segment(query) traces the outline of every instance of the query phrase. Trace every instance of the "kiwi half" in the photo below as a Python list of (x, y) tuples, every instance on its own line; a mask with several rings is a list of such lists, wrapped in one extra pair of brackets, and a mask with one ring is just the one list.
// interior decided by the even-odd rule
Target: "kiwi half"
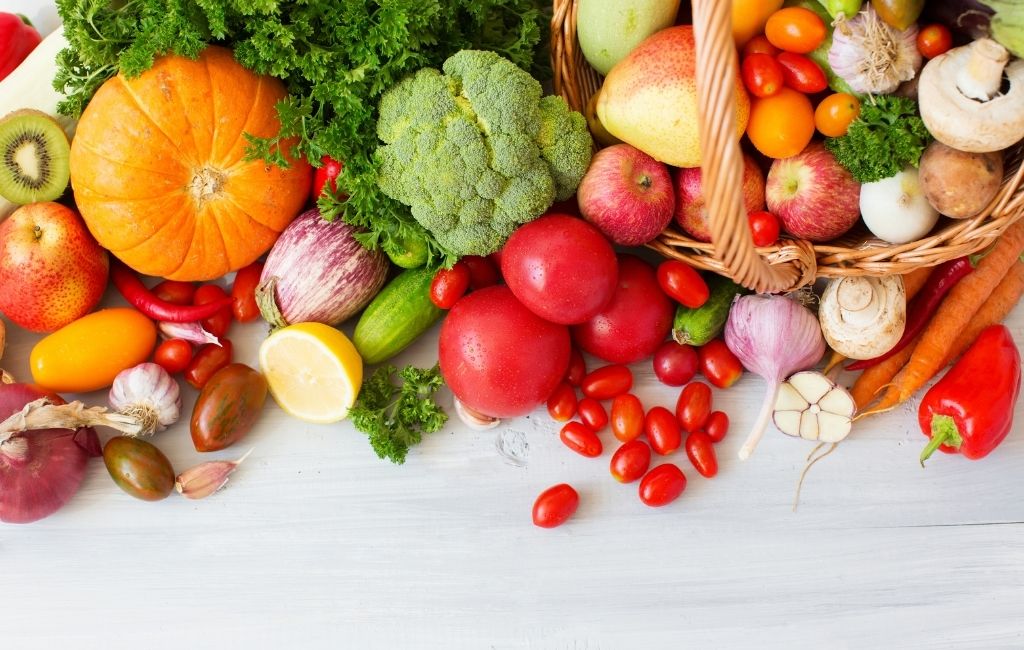
[(69, 182), (69, 166), (70, 144), (64, 131), (54, 119), (42, 112), (26, 109), (9, 114), (0, 121), (0, 195), (16, 204), (26, 204), (57, 199), (62, 195)]

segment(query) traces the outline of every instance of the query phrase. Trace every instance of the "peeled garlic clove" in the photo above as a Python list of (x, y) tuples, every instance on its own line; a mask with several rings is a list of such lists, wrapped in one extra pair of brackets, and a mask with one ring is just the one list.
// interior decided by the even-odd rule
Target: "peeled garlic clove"
[(783, 433), (808, 440), (832, 443), (839, 442), (849, 434), (856, 408), (854, 400), (846, 389), (836, 384), (825, 375), (816, 371), (803, 371), (794, 374), (786, 381), (782, 383), (773, 413), (773, 420), (777, 428)]

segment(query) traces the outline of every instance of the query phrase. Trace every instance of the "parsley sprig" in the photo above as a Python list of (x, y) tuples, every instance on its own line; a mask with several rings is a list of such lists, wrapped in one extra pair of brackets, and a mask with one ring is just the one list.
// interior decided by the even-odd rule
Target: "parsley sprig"
[(918, 112), (917, 102), (909, 98), (884, 95), (870, 98), (863, 103), (859, 115), (849, 126), (846, 134), (840, 137), (826, 139), (825, 146), (842, 166), (848, 170), (859, 183), (870, 183), (894, 176), (908, 166), (918, 166), (923, 151), (932, 139)]

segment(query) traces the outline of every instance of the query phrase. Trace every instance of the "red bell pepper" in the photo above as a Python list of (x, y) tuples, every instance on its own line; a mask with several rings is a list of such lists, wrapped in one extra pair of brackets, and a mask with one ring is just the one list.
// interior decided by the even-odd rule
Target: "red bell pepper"
[(31, 52), (42, 40), (41, 36), (25, 17), (16, 14), (0, 12), (0, 81), (8, 76)]
[(1011, 430), (1014, 407), (1020, 391), (1021, 379), (1021, 364), (1019, 352), (1008, 329), (1002, 325), (993, 325), (982, 331), (972, 345), (956, 364), (924, 396), (919, 409), (919, 423), (922, 430), (931, 440), (922, 452), (920, 458), (922, 465), (937, 448), (947, 453), (959, 453), (969, 459), (976, 460), (985, 456), (998, 446)]

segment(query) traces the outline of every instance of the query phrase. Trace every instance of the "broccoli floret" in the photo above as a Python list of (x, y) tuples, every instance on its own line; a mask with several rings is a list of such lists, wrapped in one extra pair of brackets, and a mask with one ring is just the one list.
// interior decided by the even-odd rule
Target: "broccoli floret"
[(450, 57), (443, 65), (443, 72), (426, 68), (401, 81), (384, 94), (379, 105), (378, 135), (385, 144), (376, 150), (380, 187), (387, 195), (409, 206), (414, 219), (433, 233), (439, 244), (454, 256), (486, 255), (500, 248), (516, 227), (539, 216), (557, 199), (569, 198), (576, 189), (591, 158), (591, 142), (583, 116), (571, 111), (561, 98), (544, 97), (540, 84), (529, 74), (494, 52), (463, 50)]

